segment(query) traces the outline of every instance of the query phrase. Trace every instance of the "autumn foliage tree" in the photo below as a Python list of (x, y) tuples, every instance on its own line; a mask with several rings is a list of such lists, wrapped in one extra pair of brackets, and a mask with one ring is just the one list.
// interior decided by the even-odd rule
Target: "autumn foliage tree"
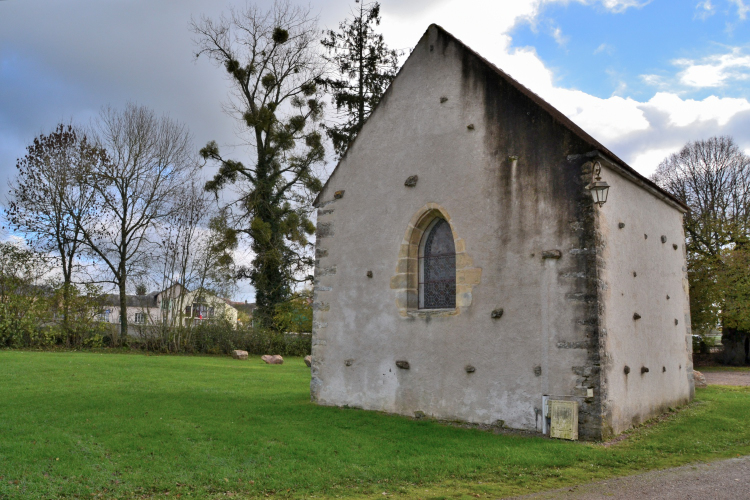
[(235, 10), (217, 20), (204, 17), (192, 24), (193, 31), (197, 36), (198, 56), (204, 55), (226, 71), (232, 90), (229, 108), (239, 122), (248, 145), (247, 160), (241, 161), (224, 156), (216, 142), (211, 142), (200, 151), (204, 159), (218, 166), (218, 172), (204, 187), (215, 194), (224, 191), (230, 200), (223, 208), (227, 223), (224, 234), (229, 242), (245, 236), (250, 240), (254, 258), (251, 267), (240, 269), (239, 275), (250, 279), (256, 291), (255, 319), (265, 326), (272, 327), (275, 305), (285, 301), (293, 290), (295, 281), (303, 280), (312, 262), (308, 250), (310, 237), (315, 231), (309, 216), (310, 197), (321, 189), (321, 184), (314, 167), (323, 162), (325, 152), (318, 123), (322, 116), (321, 90), (317, 84), (325, 71), (317, 50), (317, 23), (308, 10), (295, 7), (286, 2), (277, 2), (269, 12), (252, 5), (241, 11)]
[(39, 135), (28, 148), (26, 155), (17, 162), (17, 174), (11, 185), (7, 217), (12, 227), (24, 235), (29, 245), (38, 252), (55, 255), (62, 271), (62, 323), (64, 332), (69, 330), (69, 309), (71, 300), (76, 294), (74, 287), (74, 274), (79, 265), (79, 259), (82, 248), (80, 226), (77, 221), (88, 223), (95, 200), (94, 189), (81, 183), (84, 172), (97, 169), (108, 162), (106, 151), (94, 143), (84, 134), (72, 126), (59, 124), (53, 133)]

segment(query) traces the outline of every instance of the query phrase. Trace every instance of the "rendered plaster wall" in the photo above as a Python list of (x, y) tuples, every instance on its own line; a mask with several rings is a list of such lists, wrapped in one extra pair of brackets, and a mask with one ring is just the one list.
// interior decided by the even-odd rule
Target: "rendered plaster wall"
[[(600, 438), (598, 327), (592, 204), (583, 188), (588, 178), (580, 172), (585, 159), (568, 155), (583, 155), (591, 148), (438, 28), (431, 27), (422, 39), (319, 197), (311, 392), (313, 400), (326, 405), (344, 405), (404, 414), (485, 423), (501, 421), (509, 427), (540, 430), (542, 394), (580, 401), (582, 438)], [(460, 267), (467, 269), (456, 311), (433, 313), (415, 310), (403, 301), (411, 279), (405, 269), (404, 246), (409, 244), (410, 226), (430, 209), (445, 214), (454, 232)], [(417, 186), (405, 187), (406, 178), (417, 174)], [(492, 310), (503, 308), (503, 317), (492, 319)], [(408, 361), (409, 369), (397, 368), (396, 361)], [(508, 156), (519, 156), (515, 165)]]
[[(609, 421), (615, 434), (667, 410), (668, 406), (678, 406), (692, 399), (694, 392), (692, 377), (692, 349), (682, 212), (605, 166), (601, 177), (611, 185), (609, 199), (599, 212), (599, 230), (605, 265), (601, 272), (604, 289), (602, 296), (605, 315), (607, 358), (606, 380), (608, 399), (604, 404), (610, 410)], [(641, 319), (633, 319), (636, 313)]]

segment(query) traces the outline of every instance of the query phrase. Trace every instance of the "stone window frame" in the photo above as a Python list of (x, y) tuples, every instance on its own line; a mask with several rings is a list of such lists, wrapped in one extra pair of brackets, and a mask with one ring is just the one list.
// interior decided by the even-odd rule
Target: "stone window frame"
[[(473, 259), (467, 252), (464, 240), (459, 237), (457, 229), (446, 209), (437, 203), (428, 203), (417, 211), (410, 220), (399, 250), (396, 273), (391, 279), (390, 287), (395, 291), (397, 309), (401, 317), (422, 317), (458, 315), (472, 304), (473, 287), (480, 284), (482, 269), (474, 266)], [(443, 218), (449, 225), (453, 236), (456, 255), (456, 309), (419, 309), (419, 253), (424, 234), (436, 218)]]

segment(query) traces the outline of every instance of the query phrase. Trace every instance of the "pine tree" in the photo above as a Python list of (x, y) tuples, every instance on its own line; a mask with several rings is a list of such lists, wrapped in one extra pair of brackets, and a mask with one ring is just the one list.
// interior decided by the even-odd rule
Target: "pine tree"
[(337, 74), (336, 78), (326, 78), (322, 80), (324, 86), (333, 96), (332, 100), (341, 120), (338, 124), (327, 127), (327, 133), (333, 143), (335, 151), (340, 158), (344, 154), (380, 100), (385, 91), (395, 77), (398, 66), (398, 55), (396, 51), (388, 48), (384, 41), (383, 35), (374, 31), (381, 22), (379, 2), (370, 3), (354, 0), (359, 5), (349, 18), (339, 24), (339, 31), (327, 30), (325, 38), (321, 42), (328, 54), (326, 60), (335, 66)]

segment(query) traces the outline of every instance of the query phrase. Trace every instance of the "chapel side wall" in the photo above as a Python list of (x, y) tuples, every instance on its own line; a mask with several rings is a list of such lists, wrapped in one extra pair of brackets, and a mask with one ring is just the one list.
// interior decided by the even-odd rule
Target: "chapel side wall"
[[(352, 406), (413, 416), (418, 410), (431, 417), (485, 423), (503, 422), (509, 427), (541, 431), (542, 394), (580, 401), (581, 437), (594, 440), (601, 437), (600, 345), (593, 205), (585, 186), (589, 177), (583, 171), (589, 146), (484, 65), (481, 60), (431, 28), (418, 45), (320, 196), (316, 256), (311, 396), (319, 404)], [(447, 216), (454, 232), (460, 268), (470, 270), (459, 277), (459, 306), (455, 314), (432, 314), (409, 310), (403, 299), (411, 284), (404, 255), (409, 243), (409, 226), (425, 210), (439, 210)], [(405, 187), (404, 182), (411, 174), (420, 177), (415, 187)], [(398, 360), (410, 362), (408, 371), (395, 367)], [(499, 307), (505, 312), (498, 320), (490, 316)]]
[[(599, 212), (599, 229), (605, 264), (601, 272), (605, 290), (602, 295), (606, 317), (605, 321), (608, 365), (606, 372), (611, 427), (616, 434), (666, 411), (671, 406), (678, 406), (689, 402), (694, 394), (692, 374), (692, 349), (685, 244), (681, 212), (604, 165), (601, 176), (610, 184), (609, 199)], [(641, 319), (633, 319), (636, 313)]]

